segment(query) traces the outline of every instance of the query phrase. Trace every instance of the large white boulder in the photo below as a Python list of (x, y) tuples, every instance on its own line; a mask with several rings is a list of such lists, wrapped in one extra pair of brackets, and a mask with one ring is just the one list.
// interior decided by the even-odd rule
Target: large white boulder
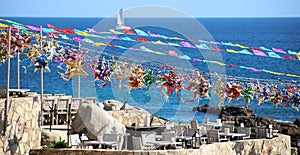
[(73, 130), (77, 133), (81, 133), (84, 132), (87, 136), (89, 139), (102, 141), (101, 140), (104, 133), (116, 133), (119, 135), (117, 145), (118, 148), (121, 148), (124, 140), (124, 136), (126, 132), (126, 130), (125, 126), (117, 121), (111, 116), (107, 114), (105, 110), (101, 107), (96, 105), (97, 104), (91, 104), (83, 102), (79, 108), (77, 112), (77, 114), (73, 122), (72, 121), (72, 126)]

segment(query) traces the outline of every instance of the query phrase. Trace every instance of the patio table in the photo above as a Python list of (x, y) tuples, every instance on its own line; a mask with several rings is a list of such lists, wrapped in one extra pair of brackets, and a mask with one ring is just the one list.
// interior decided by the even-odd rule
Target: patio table
[(247, 135), (244, 133), (229, 133), (219, 132), (219, 135), (225, 137), (227, 139), (227, 137), (231, 138), (229, 139), (228, 140), (232, 139), (236, 137), (239, 139)]
[(148, 142), (146, 143), (153, 144), (157, 147), (155, 148), (163, 147), (165, 150), (166, 146), (171, 145), (173, 145), (180, 144), (180, 142), (166, 141), (155, 141), (151, 142)]

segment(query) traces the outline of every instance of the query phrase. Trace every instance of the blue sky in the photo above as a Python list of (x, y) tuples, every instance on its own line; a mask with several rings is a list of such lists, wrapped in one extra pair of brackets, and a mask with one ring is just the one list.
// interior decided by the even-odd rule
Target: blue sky
[(86, 0), (82, 1), (70, 0), (6, 0), (1, 2), (0, 16), (19, 17), (107, 17), (117, 12), (121, 8), (127, 9), (139, 6), (153, 5), (162, 6), (173, 8), (193, 17), (300, 17), (300, 0), (205, 0), (207, 1), (199, 0), (189, 0), (185, 1), (181, 0), (112, 0), (108, 1), (98, 0)]

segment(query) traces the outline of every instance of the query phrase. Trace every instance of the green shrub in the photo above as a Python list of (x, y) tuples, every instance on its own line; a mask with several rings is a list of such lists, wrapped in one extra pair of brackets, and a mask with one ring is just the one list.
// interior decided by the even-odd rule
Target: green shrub
[(256, 132), (256, 127), (254, 126), (251, 127), (251, 132)]
[(69, 146), (67, 142), (64, 141), (66, 140), (61, 140), (63, 141), (60, 141), (53, 143), (48, 147), (50, 148), (69, 148)]
[(238, 126), (234, 126), (234, 132), (238, 132)]

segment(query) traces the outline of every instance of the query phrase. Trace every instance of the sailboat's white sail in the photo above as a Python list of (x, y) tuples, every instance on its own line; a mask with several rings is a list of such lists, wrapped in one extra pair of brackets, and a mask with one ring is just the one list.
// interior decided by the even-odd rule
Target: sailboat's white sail
[(117, 17), (117, 25), (119, 26), (124, 25), (123, 21), (124, 23), (124, 20), (122, 11), (124, 10), (121, 9), (118, 14)]
[(117, 26), (114, 28), (119, 29), (130, 29), (130, 27), (126, 26), (125, 25), (123, 13), (123, 9), (121, 8), (117, 16)]

